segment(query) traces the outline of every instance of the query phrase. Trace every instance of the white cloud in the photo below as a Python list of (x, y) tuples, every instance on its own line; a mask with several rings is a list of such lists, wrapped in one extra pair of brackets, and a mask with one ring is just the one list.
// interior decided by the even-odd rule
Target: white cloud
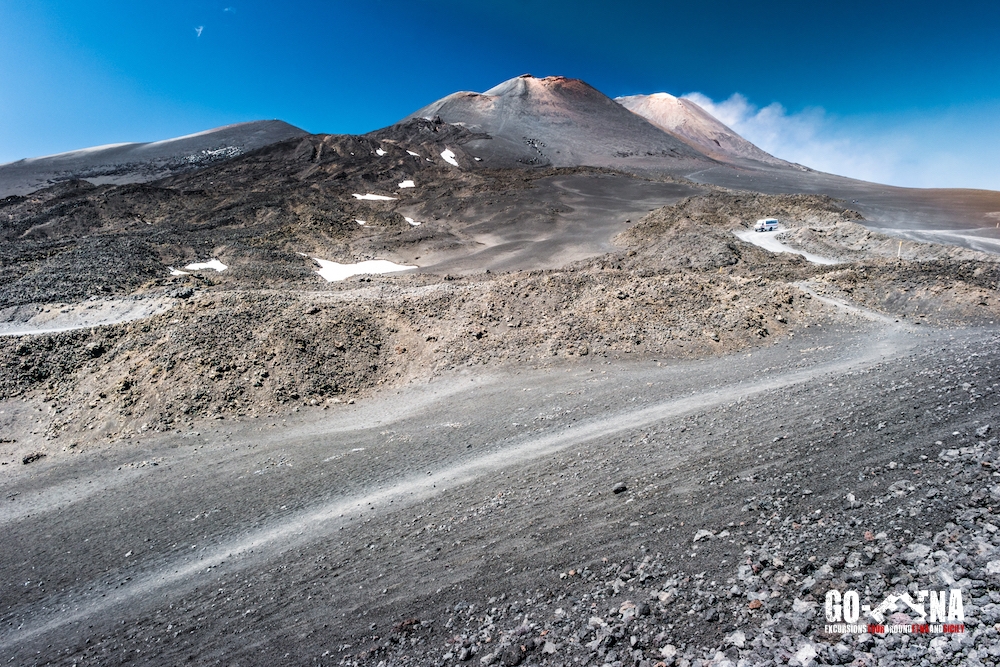
[(204, 29), (204, 26), (199, 26), (194, 29), (196, 33), (196, 36), (200, 38)]
[(791, 114), (778, 102), (759, 108), (737, 93), (718, 103), (699, 92), (682, 96), (695, 102), (746, 139), (777, 157), (823, 171), (881, 183), (914, 187), (968, 187), (1000, 190), (1000, 165), (995, 157), (1000, 150), (1000, 107), (937, 109), (925, 112), (848, 117), (833, 116), (821, 108), (809, 108)]
[(230, 6), (223, 9), (224, 14), (225, 13), (234, 13), (237, 11), (235, 7)]

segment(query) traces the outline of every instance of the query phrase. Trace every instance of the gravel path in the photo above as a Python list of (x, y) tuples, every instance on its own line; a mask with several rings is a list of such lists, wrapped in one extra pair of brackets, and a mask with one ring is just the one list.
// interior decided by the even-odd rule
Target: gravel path
[(733, 232), (736, 237), (746, 242), (751, 243), (773, 253), (787, 253), (798, 254), (815, 264), (828, 265), (839, 264), (839, 260), (814, 254), (806, 251), (797, 249), (787, 245), (778, 240), (777, 236), (780, 232), (776, 231), (772, 233), (751, 230), (741, 230)]
[[(955, 463), (937, 459), (939, 451), (970, 437), (969, 461), (993, 455), (971, 435), (992, 410), (991, 370), (998, 361), (982, 332), (909, 331), (875, 325), (820, 327), (783, 345), (725, 358), (665, 365), (652, 361), (581, 364), (510, 375), (456, 375), (349, 406), (214, 426), (189, 437), (171, 436), (12, 471), (4, 489), (11, 508), (28, 507), (3, 521), (11, 549), (4, 552), (0, 656), (20, 664), (116, 664), (126, 657), (138, 663), (316, 664), (445, 664), (474, 658), (484, 664), (631, 664), (723, 658), (757, 663), (809, 643), (820, 657), (848, 645), (851, 657), (893, 643), (879, 639), (839, 642), (786, 615), (806, 616), (839, 573), (855, 551), (895, 562), (925, 531), (932, 542), (954, 517), (963, 487), (946, 488)], [(938, 649), (952, 658), (986, 640), (970, 637)], [(889, 489), (904, 474), (916, 491)], [(765, 602), (754, 609), (749, 597), (766, 589)], [(747, 559), (771, 564), (743, 571)]]

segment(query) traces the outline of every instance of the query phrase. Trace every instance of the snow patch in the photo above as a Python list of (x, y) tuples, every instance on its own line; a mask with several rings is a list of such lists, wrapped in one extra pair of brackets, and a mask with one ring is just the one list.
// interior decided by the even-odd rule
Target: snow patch
[(363, 220), (359, 219), (356, 219), (355, 222), (363, 226), (367, 224), (367, 222)]
[(405, 220), (412, 226), (420, 226), (422, 223), (413, 219), (408, 217), (404, 217)]
[(171, 276), (178, 276), (189, 275), (189, 272), (179, 270), (171, 266), (167, 268), (169, 268)]
[(383, 201), (388, 201), (398, 199), (395, 197), (367, 193), (363, 195), (354, 193), (352, 196), (360, 200)]
[(421, 157), (420, 154), (409, 150), (405, 151), (410, 155), (416, 157)]
[(456, 159), (455, 153), (450, 149), (447, 149), (441, 153), (441, 157), (448, 163), (454, 166), (458, 167), (459, 165)]
[(206, 270), (213, 270), (220, 272), (227, 270), (227, 266), (217, 259), (213, 259), (207, 262), (197, 263), (193, 263), (186, 266), (184, 268), (191, 271)]
[(321, 267), (317, 272), (320, 276), (329, 282), (339, 281), (356, 275), (375, 274), (382, 274), (418, 268), (417, 266), (401, 265), (385, 260), (369, 260), (351, 264), (344, 264), (312, 257)]
[(399, 189), (408, 188), (412, 188), (416, 186), (413, 180), (404, 180), (398, 184)]
[(374, 152), (380, 157), (386, 155), (386, 151), (380, 148), (379, 148)]

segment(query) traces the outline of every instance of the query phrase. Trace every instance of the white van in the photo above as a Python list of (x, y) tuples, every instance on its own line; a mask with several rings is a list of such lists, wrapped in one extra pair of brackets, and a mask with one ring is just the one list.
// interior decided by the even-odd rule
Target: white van
[(754, 226), (754, 231), (760, 232), (775, 231), (778, 226), (778, 220), (773, 218), (768, 218), (764, 219), (761, 219), (756, 222)]

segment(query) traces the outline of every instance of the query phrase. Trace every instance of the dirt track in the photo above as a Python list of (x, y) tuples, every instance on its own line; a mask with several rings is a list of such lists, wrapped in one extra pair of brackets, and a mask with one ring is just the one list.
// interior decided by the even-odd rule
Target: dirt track
[[(779, 512), (841, 514), (845, 489), (864, 497), (872, 482), (861, 483), (857, 473), (938, 453), (934, 442), (998, 417), (992, 395), (974, 404), (949, 402), (928, 388), (948, 369), (948, 392), (967, 379), (986, 392), (1000, 360), (987, 332), (953, 332), (868, 323), (852, 314), (822, 323), (806, 334), (749, 354), (691, 362), (581, 360), (541, 371), (486, 376), (460, 373), (329, 411), (307, 409), (284, 420), (261, 418), (234, 425), (218, 421), (197, 433), (144, 439), (131, 447), (83, 453), (66, 462), (38, 462), (17, 471), (5, 486), (9, 511), (2, 515), (6, 544), (0, 567), (5, 573), (0, 656), (18, 664), (216, 664), (333, 664), (362, 652), (361, 664), (438, 661), (454, 631), (445, 627), (458, 602), (484, 610), (505, 597), (574, 598), (587, 589), (587, 580), (559, 575), (661, 552), (675, 568), (724, 582), (746, 546), (760, 539), (759, 526), (733, 527), (734, 511), (751, 496), (784, 495), (791, 484), (811, 492)], [(904, 538), (902, 531), (933, 531), (949, 517), (943, 509), (899, 522), (889, 511), (868, 517), (862, 527)], [(730, 622), (674, 627), (670, 641), (684, 646), (717, 645)], [(716, 540), (691, 549), (691, 536), (702, 527), (717, 532), (728, 524), (735, 541)], [(496, 641), (521, 623), (520, 615), (494, 613)], [(820, 538), (810, 546), (822, 561), (839, 546)], [(575, 649), (563, 644), (547, 664), (566, 664)], [(885, 392), (903, 386), (908, 400), (893, 407)], [(787, 571), (804, 563), (809, 550), (786, 556)], [(420, 619), (412, 634), (391, 629), (410, 617)], [(615, 496), (610, 487), (622, 480), (629, 492)], [(547, 607), (522, 609), (537, 621)]]

